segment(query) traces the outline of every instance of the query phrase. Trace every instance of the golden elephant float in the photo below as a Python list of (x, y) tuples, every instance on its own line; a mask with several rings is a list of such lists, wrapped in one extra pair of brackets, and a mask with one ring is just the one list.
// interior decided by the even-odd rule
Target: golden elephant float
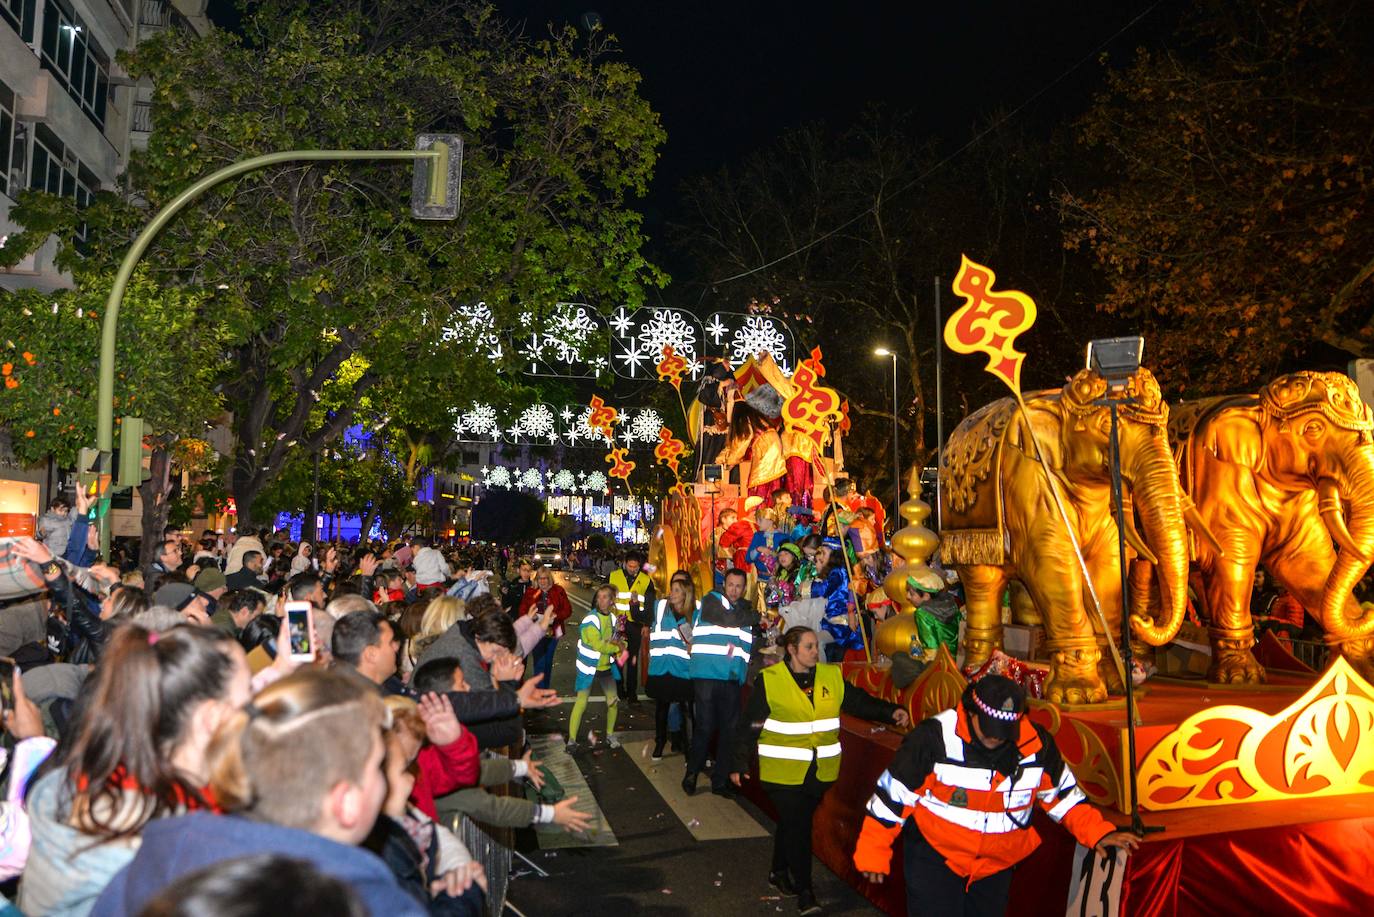
[[(980, 665), (1002, 643), (1002, 593), (1013, 578), (1023, 582), (1041, 616), (1051, 663), (1046, 698), (1059, 703), (1097, 703), (1124, 687), (1105, 644), (1119, 637), (1122, 608), (1117, 528), (1110, 499), (1108, 408), (1094, 403), (1107, 393), (1107, 382), (1087, 368), (1077, 373), (1063, 389), (1027, 394), (1025, 421), (1014, 398), (995, 401), (966, 418), (950, 437), (943, 453), (941, 559), (959, 573), (967, 599), (966, 664)], [(1185, 615), (1189, 558), (1186, 518), (1197, 519), (1182, 492), (1167, 438), (1168, 408), (1150, 371), (1140, 368), (1127, 384), (1132, 403), (1120, 407), (1119, 439), (1126, 506), (1128, 558), (1145, 558), (1159, 590), (1133, 588), (1131, 623), (1135, 636), (1153, 646), (1172, 641)], [(1085, 579), (1034, 443), (1028, 439), (1028, 420), (1081, 550), (1088, 575)], [(1109, 629), (1104, 633), (1094, 606), (1094, 592)], [(1130, 521), (1138, 514), (1142, 532)]]
[(1255, 569), (1261, 563), (1325, 629), (1327, 641), (1367, 677), (1374, 676), (1374, 612), (1360, 610), (1352, 590), (1374, 561), (1374, 417), (1352, 380), (1336, 372), (1298, 372), (1276, 378), (1256, 394), (1215, 398), (1188, 403), (1176, 408), (1169, 427), (1184, 492), (1190, 496), (1215, 540), (1196, 538), (1192, 548), (1204, 586), (1204, 608), (1214, 655), (1208, 679), (1221, 682), (1263, 682), (1265, 672), (1250, 652), (1255, 636), (1249, 603)]

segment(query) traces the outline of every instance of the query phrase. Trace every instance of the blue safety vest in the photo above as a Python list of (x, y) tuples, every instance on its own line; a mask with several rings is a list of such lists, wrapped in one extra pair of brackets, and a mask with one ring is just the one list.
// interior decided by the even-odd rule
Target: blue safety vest
[(656, 604), (649, 645), (649, 676), (668, 675), (684, 679), (690, 678), (690, 655), (687, 641), (683, 637), (680, 626), (684, 620), (668, 607), (668, 601), (661, 598)]
[(690, 657), (690, 674), (693, 679), (732, 681), (743, 684), (746, 680), (753, 639), (752, 627), (732, 627), (702, 623), (700, 605), (694, 613)]

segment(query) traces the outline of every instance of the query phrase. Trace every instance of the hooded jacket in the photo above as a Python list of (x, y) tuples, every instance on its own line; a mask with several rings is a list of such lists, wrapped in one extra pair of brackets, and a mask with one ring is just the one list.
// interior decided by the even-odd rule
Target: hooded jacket
[(196, 813), (152, 822), (144, 829), (142, 846), (127, 867), (118, 873), (100, 895), (90, 913), (95, 917), (120, 917), (138, 914), (147, 902), (168, 885), (187, 873), (233, 858), (274, 852), (308, 862), (325, 874), (346, 883), (372, 914), (388, 917), (426, 917), (428, 910), (400, 886), (390, 869), (378, 856), (361, 848), (348, 846), (309, 832), (231, 816)]

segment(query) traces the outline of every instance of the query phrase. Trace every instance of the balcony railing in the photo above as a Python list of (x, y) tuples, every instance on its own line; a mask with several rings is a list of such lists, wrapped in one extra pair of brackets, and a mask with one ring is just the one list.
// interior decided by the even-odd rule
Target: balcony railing
[(165, 28), (171, 24), (172, 7), (164, 0), (142, 0), (139, 18), (139, 25), (149, 28)]
[(151, 133), (153, 128), (153, 120), (152, 115), (153, 103), (148, 101), (134, 101), (132, 115), (132, 131), (139, 133)]

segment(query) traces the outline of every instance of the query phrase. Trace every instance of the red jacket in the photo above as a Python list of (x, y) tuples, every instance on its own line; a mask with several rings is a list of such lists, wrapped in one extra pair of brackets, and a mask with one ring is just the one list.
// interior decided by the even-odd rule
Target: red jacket
[(555, 633), (560, 633), (566, 621), (571, 617), (572, 607), (565, 591), (561, 585), (554, 584), (546, 595), (536, 586), (532, 586), (527, 590), (520, 603), (519, 614), (523, 616), (538, 606), (541, 613), (551, 604), (554, 610), (554, 625)]
[(409, 800), (431, 818), (438, 820), (434, 797), (443, 796), (463, 788), (478, 785), (480, 773), (480, 761), (478, 743), (471, 730), (464, 728), (460, 737), (452, 743), (442, 746), (427, 744), (421, 748), (417, 758), (417, 774)]

